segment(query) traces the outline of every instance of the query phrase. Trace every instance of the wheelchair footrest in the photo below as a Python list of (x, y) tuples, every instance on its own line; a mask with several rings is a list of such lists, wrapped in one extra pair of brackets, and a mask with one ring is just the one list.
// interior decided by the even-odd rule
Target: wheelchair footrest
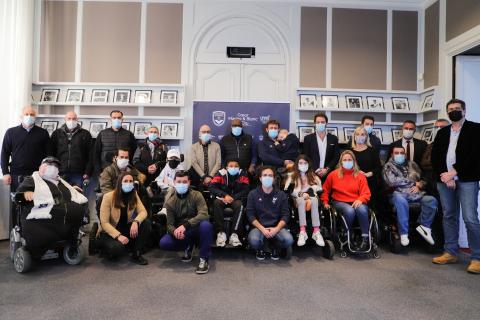
[(46, 260), (55, 259), (59, 257), (59, 253), (57, 251), (53, 250), (49, 250), (43, 254), (41, 258), (41, 260)]

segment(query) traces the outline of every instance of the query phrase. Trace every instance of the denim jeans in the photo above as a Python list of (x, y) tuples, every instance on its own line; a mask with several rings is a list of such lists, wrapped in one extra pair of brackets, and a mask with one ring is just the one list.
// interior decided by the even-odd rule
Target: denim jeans
[(369, 223), (368, 210), (368, 206), (361, 204), (358, 208), (354, 209), (349, 203), (337, 201), (333, 201), (332, 204), (337, 211), (342, 214), (346, 221), (348, 226), (349, 230), (352, 230), (354, 220), (356, 215), (358, 219), (362, 235), (363, 236), (369, 236)]
[(196, 226), (186, 230), (185, 234), (185, 238), (181, 240), (175, 238), (172, 234), (167, 234), (162, 237), (159, 243), (160, 248), (165, 250), (178, 251), (184, 250), (188, 248), (193, 248), (193, 245), (199, 243), (199, 254), (200, 258), (208, 260), (211, 255), (211, 245), (213, 237), (213, 227), (211, 223), (207, 220), (203, 220)]
[(472, 251), (471, 259), (480, 260), (480, 225), (478, 217), (478, 204), (479, 182), (462, 182), (456, 181), (456, 189), (450, 189), (443, 183), (437, 183), (437, 188), (439, 193), (443, 211), (443, 223), (445, 242), (444, 247), (445, 251), (453, 255), (458, 255), (459, 222), (460, 206), (462, 210), (462, 216), (466, 226), (469, 246)]
[[(292, 245), (294, 241), (292, 236), (289, 231), (284, 228), (277, 233), (273, 239), (276, 247), (280, 249), (288, 248)], [(252, 228), (248, 235), (248, 240), (251, 247), (256, 250), (261, 250), (264, 245), (265, 236), (263, 234), (260, 230), (256, 228)]]
[(406, 194), (399, 192), (395, 191), (391, 197), (391, 201), (396, 208), (397, 216), (398, 228), (401, 235), (408, 235), (409, 227), (409, 203), (421, 203), (421, 213), (418, 220), (418, 223), (425, 227), (430, 228), (434, 220), (438, 205), (437, 199), (432, 196), (425, 195), (421, 198), (414, 201), (407, 199)]

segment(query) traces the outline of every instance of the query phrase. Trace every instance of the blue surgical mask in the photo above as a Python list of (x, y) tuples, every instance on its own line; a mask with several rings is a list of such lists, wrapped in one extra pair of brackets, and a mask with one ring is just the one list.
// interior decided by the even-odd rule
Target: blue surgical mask
[(111, 120), (112, 124), (112, 127), (116, 129), (120, 129), (122, 124), (122, 120), (120, 119), (113, 119)]
[(271, 129), (269, 130), (268, 131), (268, 136), (272, 139), (273, 139), (277, 138), (278, 134), (278, 130), (276, 129)]
[(324, 132), (326, 129), (326, 124), (322, 123), (316, 123), (315, 126), (316, 131), (319, 132)]
[(403, 137), (408, 140), (412, 138), (414, 134), (414, 130), (407, 129), (403, 129)]
[(149, 133), (148, 138), (149, 140), (153, 142), (154, 141), (158, 138), (158, 134), (154, 133)]
[(240, 171), (238, 167), (228, 167), (227, 170), (230, 175), (234, 176), (240, 173), (238, 172)]
[(272, 187), (273, 183), (273, 177), (267, 176), (262, 176), (261, 180), (262, 184), (263, 187), (268, 188)]
[(175, 183), (175, 189), (178, 194), (182, 195), (186, 193), (188, 191), (189, 185), (185, 183)]
[(25, 115), (27, 116), (23, 116), (23, 124), (28, 127), (34, 125), (35, 121), (35, 117), (33, 116)]
[(404, 154), (395, 154), (394, 157), (394, 162), (400, 165), (402, 165), (405, 161), (406, 158)]
[(242, 127), (241, 127), (235, 126), (237, 127), (232, 127), (232, 129), (231, 130), (233, 135), (236, 136), (240, 136), (242, 133)]
[(373, 127), (369, 125), (365, 126), (364, 125), (364, 129), (368, 132), (366, 133), (371, 134), (373, 131)]
[(353, 167), (354, 166), (353, 161), (342, 161), (342, 167), (347, 170), (351, 170)]
[(122, 183), (122, 191), (125, 193), (130, 193), (134, 188), (134, 184), (133, 182), (131, 183)]
[(358, 144), (365, 144), (366, 140), (366, 136), (355, 136), (355, 142)]
[(205, 143), (209, 142), (211, 139), (211, 135), (208, 133), (204, 133), (200, 135), (200, 139)]

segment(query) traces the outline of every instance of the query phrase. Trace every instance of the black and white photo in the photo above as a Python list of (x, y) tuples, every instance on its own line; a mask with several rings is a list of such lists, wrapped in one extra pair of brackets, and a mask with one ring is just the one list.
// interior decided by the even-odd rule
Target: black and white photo
[(430, 110), (428, 109), (433, 109), (433, 100), (434, 96), (432, 95), (428, 95), (427, 97), (426, 95), (423, 101), (421, 111)]
[(89, 129), (91, 136), (92, 134), (92, 138), (96, 138), (100, 132), (100, 131), (104, 130), (107, 126), (107, 122), (104, 122), (92, 121), (91, 120)]
[(383, 97), (373, 97), (371, 96), (366, 98), (367, 100), (367, 105), (368, 109), (373, 110), (383, 110), (384, 108), (384, 106)]
[(298, 126), (298, 130), (299, 136), (298, 135), (300, 142), (303, 142), (305, 137), (306, 136), (310, 134), (315, 132), (315, 128), (312, 126)]
[(316, 108), (317, 106), (316, 95), (314, 94), (300, 94), (300, 107), (303, 108)]
[(352, 137), (356, 128), (352, 127), (345, 127), (343, 128), (344, 134), (344, 141), (346, 142), (350, 141), (350, 140)]
[(162, 90), (161, 93), (160, 99), (160, 103), (166, 105), (173, 105), (177, 104), (177, 99), (178, 91), (170, 91)]
[(122, 128), (128, 131), (130, 130), (131, 126), (131, 122), (122, 122)]
[(178, 131), (178, 123), (161, 123), (161, 129), (160, 136), (163, 138), (173, 138), (177, 137)]
[(321, 98), (321, 105), (323, 108), (330, 109), (338, 109), (339, 107), (338, 95), (322, 95)]
[(391, 129), (392, 133), (393, 142), (394, 141), (396, 141), (402, 138), (402, 129)]
[(338, 137), (338, 128), (334, 127), (327, 127), (326, 129), (327, 133), (334, 135)]
[(83, 102), (84, 89), (68, 89), (66, 98), (66, 102), (69, 103), (78, 103)]
[(114, 93), (114, 103), (129, 103), (130, 101), (130, 97), (131, 91), (129, 90), (115, 90)]
[(422, 136), (422, 140), (426, 141), (428, 143), (432, 143), (434, 139), (434, 128), (432, 127), (428, 127), (423, 130)]
[(373, 132), (376, 137), (379, 138), (380, 142), (383, 143), (383, 136), (382, 129), (380, 128), (373, 128)]
[(40, 101), (41, 102), (57, 102), (60, 91), (60, 89), (45, 89), (42, 91), (42, 95)]
[(137, 138), (142, 139), (147, 137), (148, 135), (148, 130), (151, 125), (151, 123), (149, 122), (135, 122), (134, 127), (134, 136)]
[(358, 96), (346, 96), (346, 105), (348, 109), (361, 109), (362, 107), (362, 97)]
[(106, 103), (108, 102), (109, 90), (107, 89), (93, 89), (92, 92), (91, 98), (91, 102), (98, 103)]
[(42, 121), (41, 123), (41, 127), (46, 130), (49, 134), (51, 136), (53, 132), (57, 129), (58, 125), (58, 121)]
[(134, 98), (135, 103), (146, 104), (152, 103), (151, 102), (152, 91), (150, 90), (136, 90), (135, 93), (135, 100)]
[(393, 110), (401, 110), (405, 111), (410, 109), (409, 106), (408, 98), (404, 97), (392, 97), (392, 100)]

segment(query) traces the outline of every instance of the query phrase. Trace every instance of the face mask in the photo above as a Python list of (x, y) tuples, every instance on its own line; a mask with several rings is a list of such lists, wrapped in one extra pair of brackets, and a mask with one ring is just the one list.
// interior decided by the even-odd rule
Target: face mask
[(48, 165), (43, 175), (43, 178), (49, 180), (55, 180), (58, 178), (59, 170), (56, 166), (50, 165)]
[(454, 111), (450, 111), (448, 114), (449, 119), (454, 122), (460, 121), (463, 117), (462, 111), (460, 110), (452, 110)]
[(134, 188), (134, 183), (122, 183), (122, 191), (125, 193), (130, 193)]
[(272, 139), (273, 139), (277, 138), (278, 134), (278, 130), (274, 129), (270, 129), (269, 131), (268, 129), (268, 136)]
[(261, 179), (262, 185), (263, 187), (268, 188), (272, 187), (273, 183), (273, 177), (267, 176), (263, 176)]
[(175, 169), (177, 168), (180, 163), (180, 161), (178, 160), (168, 160), (168, 165), (169, 163), (170, 168)]
[(202, 142), (206, 143), (210, 141), (211, 139), (211, 135), (209, 133), (205, 133), (200, 135), (200, 140), (201, 138)]
[(232, 127), (232, 129), (231, 130), (233, 135), (236, 136), (240, 136), (242, 133), (242, 127)]
[(373, 127), (369, 125), (368, 126), (364, 126), (364, 129), (368, 132), (366, 133), (371, 134), (373, 131)]
[(396, 163), (400, 165), (404, 163), (405, 161), (405, 155), (403, 154), (395, 154), (394, 157), (395, 164)]
[(414, 132), (413, 130), (403, 129), (403, 137), (406, 139), (411, 139), (413, 136)]
[(24, 116), (23, 119), (23, 124), (28, 127), (34, 125), (35, 121), (35, 117), (33, 116)]
[(77, 121), (73, 120), (68, 120), (67, 122), (66, 120), (66, 125), (69, 130), (72, 130), (77, 127)]
[(315, 128), (317, 132), (321, 132), (325, 131), (326, 127), (326, 124), (321, 123), (317, 123), (316, 125), (315, 123)]
[(153, 142), (154, 141), (158, 138), (158, 134), (154, 133), (149, 133), (148, 138), (149, 140)]
[(186, 193), (188, 190), (189, 185), (185, 183), (175, 183), (175, 188), (177, 193), (181, 195)]
[(366, 137), (364, 136), (355, 136), (355, 140), (357, 144), (364, 144), (366, 140)]
[(239, 168), (237, 167), (228, 167), (227, 170), (230, 175), (234, 176), (238, 174), (239, 172)]
[(117, 159), (116, 161), (118, 168), (122, 170), (126, 168), (128, 166), (129, 160), (130, 159)]
[(353, 167), (353, 161), (342, 161), (342, 167), (347, 170), (351, 170)]
[(299, 164), (298, 166), (298, 170), (303, 173), (307, 172), (308, 171), (309, 165), (307, 164)]
[(120, 119), (112, 119), (112, 127), (116, 129), (120, 129), (121, 128), (122, 120)]

